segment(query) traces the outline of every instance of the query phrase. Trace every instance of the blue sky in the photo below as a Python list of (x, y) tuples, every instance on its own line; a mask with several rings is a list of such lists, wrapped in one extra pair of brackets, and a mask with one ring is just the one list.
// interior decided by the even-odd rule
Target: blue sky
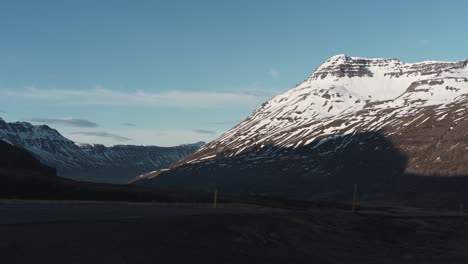
[(36, 124), (47, 123), (77, 142), (112, 144), (146, 144), (166, 146), (205, 140), (212, 140), (246, 117), (263, 102), (275, 95), (289, 89), (306, 78), (324, 61), (333, 55), (344, 53), (352, 56), (398, 58), (404, 61), (440, 60), (457, 61), (468, 58), (467, 1), (263, 1), (259, 0), (217, 1), (117, 1), (78, 0), (42, 1), (1, 0), (0, 8), (0, 116), (9, 121), (28, 120)]

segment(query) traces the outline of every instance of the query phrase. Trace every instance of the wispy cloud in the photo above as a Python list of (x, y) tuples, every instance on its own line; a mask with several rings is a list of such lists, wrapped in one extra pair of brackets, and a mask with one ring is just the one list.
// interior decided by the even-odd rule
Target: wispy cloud
[(61, 125), (79, 127), (94, 128), (99, 126), (99, 125), (93, 122), (86, 120), (82, 119), (68, 118), (49, 118), (34, 117), (30, 118), (25, 118), (24, 121), (39, 123), (52, 124), (57, 124)]
[(126, 106), (167, 107), (195, 107), (206, 108), (236, 106), (255, 106), (273, 96), (276, 92), (265, 90), (256, 89), (248, 90), (219, 91), (174, 91), (156, 92), (134, 91), (119, 91), (98, 87), (92, 89), (82, 90), (54, 89), (40, 89), (33, 87), (20, 90), (14, 90), (0, 91), (0, 96), (5, 96), (23, 98), (33, 100), (39, 100), (63, 104), (111, 105)]
[(269, 73), (271, 77), (273, 80), (277, 80), (279, 77), (279, 73), (276, 69), (272, 68), (270, 68), (269, 71)]
[(211, 135), (215, 135), (216, 133), (216, 131), (201, 129), (193, 129), (192, 131), (195, 133), (200, 134)]
[(122, 126), (135, 127), (136, 125), (136, 124), (124, 122), (125, 123), (121, 123)]
[[(210, 141), (218, 136), (219, 134), (212, 135), (195, 133), (192, 129), (184, 129), (182, 128), (178, 129), (160, 130), (152, 129), (134, 128), (128, 129), (122, 128), (125, 130), (95, 130), (89, 131), (83, 130), (67, 131), (63, 131), (63, 134), (68, 138), (76, 142), (98, 144), (103, 144), (107, 146), (118, 144), (145, 145), (164, 146), (176, 146), (182, 143), (191, 143), (201, 141)], [(101, 131), (112, 132), (106, 134), (112, 134), (132, 140), (118, 141), (108, 136), (102, 137), (100, 132), (99, 135), (95, 135), (94, 131), (101, 132)]]
[(5, 111), (1, 110), (0, 109), (0, 113), (7, 113)]
[(232, 125), (237, 124), (243, 121), (241, 120), (232, 120), (228, 121), (219, 121), (211, 122), (208, 124), (219, 125)]
[(431, 41), (427, 39), (420, 39), (419, 42), (420, 45), (425, 45), (423, 46), (428, 45), (429, 45)]
[(130, 141), (131, 139), (126, 137), (111, 133), (102, 131), (84, 131), (80, 132), (72, 132), (68, 134), (77, 135), (92, 136), (96, 137), (111, 138), (117, 141), (123, 142), (126, 141)]

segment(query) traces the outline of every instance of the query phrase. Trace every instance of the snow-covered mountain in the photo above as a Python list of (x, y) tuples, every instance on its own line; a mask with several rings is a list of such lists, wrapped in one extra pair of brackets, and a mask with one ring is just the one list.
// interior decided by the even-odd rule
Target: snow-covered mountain
[(0, 118), (0, 139), (13, 145), (26, 149), (32, 153), (44, 163), (52, 167), (56, 167), (59, 175), (70, 178), (84, 180), (105, 182), (124, 183), (136, 175), (157, 169), (166, 167), (172, 163), (184, 158), (201, 147), (204, 143), (202, 142), (173, 147), (119, 145), (110, 147), (99, 145), (77, 144), (61, 135), (58, 131), (45, 125), (35, 126), (25, 122), (20, 122), (8, 123)]
[(468, 141), (465, 136), (468, 130), (468, 60), (457, 62), (428, 61), (417, 63), (405, 63), (395, 59), (369, 59), (338, 55), (329, 59), (319, 67), (304, 81), (292, 89), (269, 100), (238, 125), (185, 159), (170, 166), (169, 170), (155, 172), (138, 177), (135, 183), (147, 185), (205, 189), (222, 186), (231, 191), (270, 192), (283, 192), (299, 196), (310, 191), (311, 186), (317, 186), (317, 180), (343, 176), (340, 181), (357, 181), (356, 177), (384, 178), (393, 179), (404, 174), (438, 176), (468, 175)]

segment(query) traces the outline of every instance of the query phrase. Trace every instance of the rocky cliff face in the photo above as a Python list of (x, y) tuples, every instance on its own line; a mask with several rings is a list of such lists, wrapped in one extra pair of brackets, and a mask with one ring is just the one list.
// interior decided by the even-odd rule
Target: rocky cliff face
[(78, 145), (63, 136), (56, 130), (44, 125), (36, 126), (23, 122), (8, 123), (0, 119), (0, 139), (11, 144), (28, 150), (44, 163), (50, 166), (57, 168), (59, 175), (69, 178), (92, 181), (119, 183), (125, 183), (136, 175), (157, 169), (166, 167), (175, 162), (185, 157), (198, 149), (204, 143), (172, 147), (141, 146), (121, 145), (109, 147), (101, 145), (88, 145), (84, 144)]
[[(380, 175), (389, 183), (402, 175), (447, 176), (468, 175), (468, 143), (466, 136), (468, 125), (468, 60), (457, 62), (444, 62), (430, 61), (418, 63), (404, 63), (395, 59), (367, 59), (339, 55), (331, 58), (323, 64), (306, 80), (292, 89), (266, 102), (245, 120), (219, 138), (203, 146), (199, 151), (172, 165), (169, 170), (145, 175), (137, 179), (137, 183), (158, 186), (179, 186), (189, 188), (213, 188), (217, 186), (251, 192), (277, 192), (297, 195), (311, 193), (311, 189), (337, 182), (353, 182), (364, 179), (369, 182), (381, 183)], [(317, 180), (324, 180), (318, 186)]]

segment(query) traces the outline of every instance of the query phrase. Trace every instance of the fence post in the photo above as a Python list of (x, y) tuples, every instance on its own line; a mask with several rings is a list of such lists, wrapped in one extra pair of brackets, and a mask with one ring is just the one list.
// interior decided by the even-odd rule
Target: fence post
[(356, 201), (357, 189), (357, 184), (354, 184), (354, 190), (352, 204), (352, 211), (354, 214), (355, 210)]
[(213, 208), (215, 208), (216, 210), (217, 206), (217, 192), (219, 191), (215, 190), (214, 195), (213, 204)]

